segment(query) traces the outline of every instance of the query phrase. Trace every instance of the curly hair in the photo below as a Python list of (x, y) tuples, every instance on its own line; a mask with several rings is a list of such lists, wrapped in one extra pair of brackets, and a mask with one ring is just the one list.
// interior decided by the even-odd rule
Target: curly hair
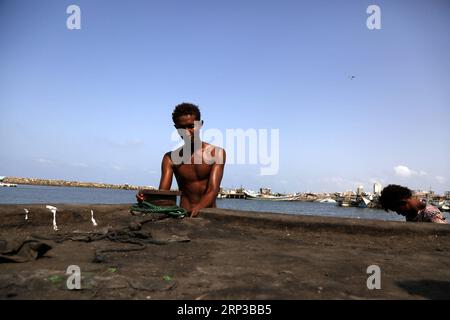
[(172, 114), (172, 119), (175, 124), (177, 118), (184, 115), (193, 115), (195, 116), (195, 120), (200, 121), (201, 119), (201, 114), (198, 106), (195, 105), (190, 103), (181, 103), (176, 106)]
[(385, 187), (382, 191), (379, 200), (382, 207), (386, 211), (390, 210), (395, 211), (402, 203), (402, 201), (408, 199), (412, 197), (412, 192), (409, 188), (398, 185), (391, 184)]

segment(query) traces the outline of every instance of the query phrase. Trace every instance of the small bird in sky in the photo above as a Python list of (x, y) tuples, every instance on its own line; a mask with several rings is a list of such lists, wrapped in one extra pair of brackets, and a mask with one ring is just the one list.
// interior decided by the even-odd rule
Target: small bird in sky
[(352, 80), (356, 78), (354, 75), (353, 75), (349, 77), (351, 81)]

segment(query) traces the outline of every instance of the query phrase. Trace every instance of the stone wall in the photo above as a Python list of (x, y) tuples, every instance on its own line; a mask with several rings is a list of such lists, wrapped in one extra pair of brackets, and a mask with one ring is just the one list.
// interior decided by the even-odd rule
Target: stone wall
[[(28, 178), (12, 177), (7, 177), (3, 179), (4, 184), (5, 183), (19, 184), (26, 185), (32, 185), (53, 186), (76, 187), (83, 187), (104, 188), (115, 189), (136, 190), (144, 187), (132, 185), (126, 184), (121, 185), (119, 184), (110, 184), (102, 183), (86, 182), (70, 181), (51, 179)], [(152, 189), (152, 187), (145, 187), (147, 189)]]

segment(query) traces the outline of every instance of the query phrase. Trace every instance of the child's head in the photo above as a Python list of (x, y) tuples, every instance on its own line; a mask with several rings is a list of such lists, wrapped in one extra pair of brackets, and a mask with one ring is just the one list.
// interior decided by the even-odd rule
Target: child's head
[(409, 214), (414, 214), (416, 209), (412, 200), (412, 192), (409, 188), (398, 185), (389, 185), (383, 189), (379, 200), (382, 207), (385, 211), (391, 210), (396, 212), (401, 215), (405, 216)]

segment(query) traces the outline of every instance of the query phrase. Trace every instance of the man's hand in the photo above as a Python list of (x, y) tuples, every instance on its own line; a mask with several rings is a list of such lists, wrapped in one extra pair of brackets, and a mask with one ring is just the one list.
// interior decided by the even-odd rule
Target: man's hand
[(136, 198), (138, 203), (140, 203), (144, 201), (144, 194), (142, 193), (138, 193), (137, 195), (136, 193)]
[(197, 206), (193, 206), (195, 207), (192, 207), (190, 214), (190, 217), (193, 218), (197, 217), (199, 214), (199, 210), (200, 212), (201, 207)]

